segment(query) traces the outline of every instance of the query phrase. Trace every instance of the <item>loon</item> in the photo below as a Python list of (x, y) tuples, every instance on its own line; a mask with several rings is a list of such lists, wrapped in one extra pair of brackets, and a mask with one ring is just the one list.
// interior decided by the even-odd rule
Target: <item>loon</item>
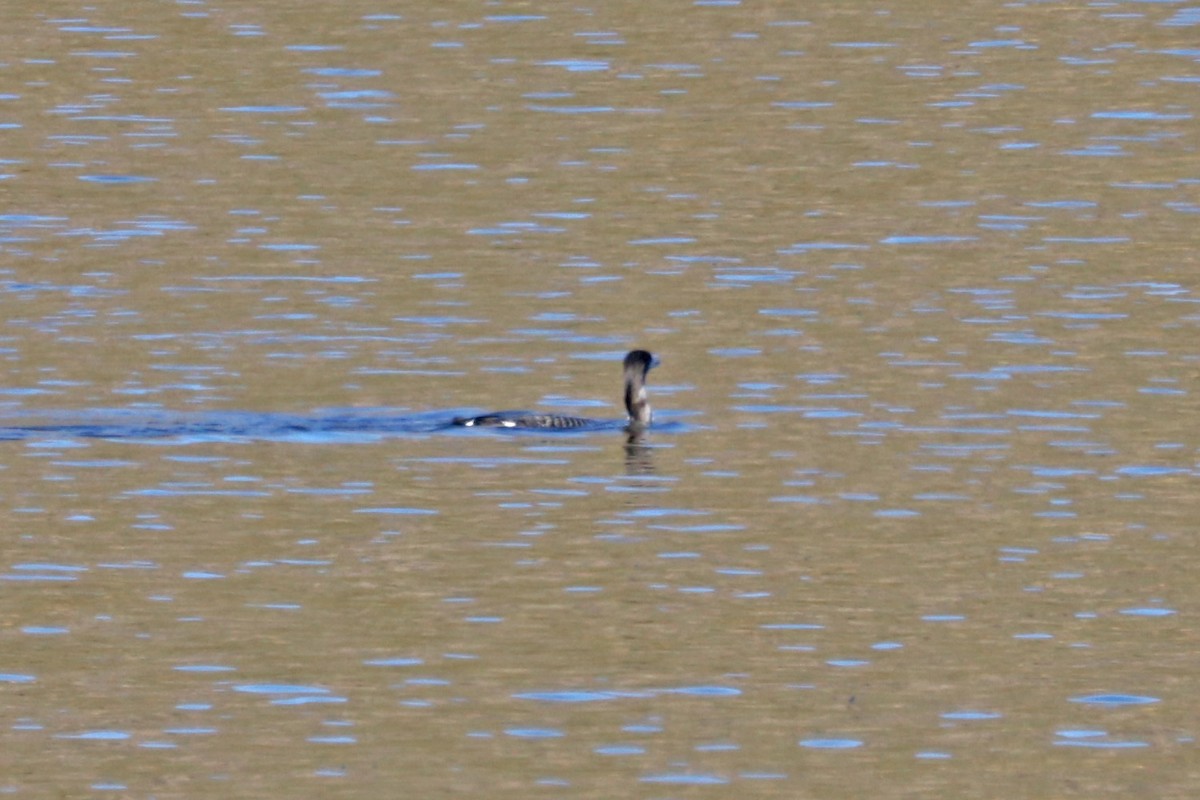
[[(628, 416), (628, 430), (640, 431), (651, 425), (652, 413), (645, 387), (647, 373), (660, 362), (648, 350), (631, 350), (623, 360), (624, 384), (624, 401)], [(599, 420), (556, 414), (544, 414), (525, 411), (500, 411), (474, 417), (458, 417), (453, 420), (454, 425), (465, 427), (485, 427), (535, 429), (571, 429), (589, 427), (604, 423)]]

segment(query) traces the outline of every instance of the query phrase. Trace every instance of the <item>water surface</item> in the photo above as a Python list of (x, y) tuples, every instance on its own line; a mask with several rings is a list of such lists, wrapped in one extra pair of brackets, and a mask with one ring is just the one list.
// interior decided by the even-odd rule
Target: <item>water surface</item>
[[(1197, 15), (1178, 3), (758, 4), (701, 1), (675, 4), (396, 6), (325, 4), (41, 6), (12, 16), (0, 65), (0, 296), (5, 304), (0, 391), (4, 628), (3, 790), (14, 795), (394, 796), (671, 796), (737, 792), (754, 796), (1195, 796), (1192, 492), (1196, 404)], [(636, 346), (663, 357), (650, 382), (659, 427), (637, 442), (615, 430), (515, 436), (443, 429), (456, 413), (518, 407), (618, 420), (621, 354)]]

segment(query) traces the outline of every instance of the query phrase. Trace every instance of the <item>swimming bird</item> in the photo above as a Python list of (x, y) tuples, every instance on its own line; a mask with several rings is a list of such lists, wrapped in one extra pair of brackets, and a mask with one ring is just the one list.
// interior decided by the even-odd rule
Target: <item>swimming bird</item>
[[(658, 359), (649, 352), (641, 349), (630, 351), (623, 360), (624, 384), (624, 401), (628, 416), (628, 430), (641, 431), (650, 425), (652, 420), (652, 410), (647, 398), (645, 384), (648, 371), (659, 364)], [(571, 429), (588, 427), (605, 424), (600, 420), (555, 414), (548, 414), (525, 411), (501, 411), (473, 417), (458, 417), (453, 420), (454, 425), (466, 427), (488, 427), (534, 429)]]

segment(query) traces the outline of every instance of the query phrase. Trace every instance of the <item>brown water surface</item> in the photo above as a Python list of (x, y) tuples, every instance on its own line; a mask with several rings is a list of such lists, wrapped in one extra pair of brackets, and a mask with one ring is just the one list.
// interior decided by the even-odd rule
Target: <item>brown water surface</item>
[[(626, 797), (1193, 797), (1198, 792), (1195, 525), (1199, 168), (1196, 133), (1200, 14), (1173, 3), (828, 3), (374, 4), (28, 3), (0, 33), (0, 357), (0, 609), (0, 789), (15, 796)], [(657, 424), (637, 443), (612, 426), (582, 434), (492, 434), (445, 427), (463, 411), (523, 407), (619, 420), (619, 358), (639, 346), (663, 357), (650, 379)]]

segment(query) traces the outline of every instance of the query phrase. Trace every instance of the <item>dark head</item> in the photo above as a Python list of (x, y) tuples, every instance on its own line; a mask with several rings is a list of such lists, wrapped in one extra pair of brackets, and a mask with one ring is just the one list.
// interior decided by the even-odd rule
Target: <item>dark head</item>
[(649, 426), (652, 419), (652, 411), (647, 399), (645, 388), (646, 377), (649, 370), (658, 365), (658, 360), (646, 350), (635, 350), (628, 352), (623, 363), (625, 388), (624, 393), (625, 404), (631, 425)]

